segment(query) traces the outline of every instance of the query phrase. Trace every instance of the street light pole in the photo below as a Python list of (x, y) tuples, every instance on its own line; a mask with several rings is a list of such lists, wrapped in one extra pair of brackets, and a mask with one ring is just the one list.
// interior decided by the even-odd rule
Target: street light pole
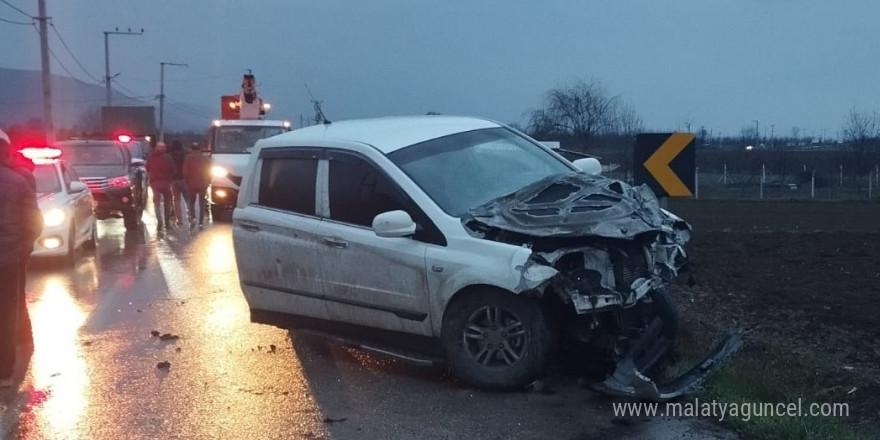
[(188, 65), (184, 63), (160, 62), (160, 79), (159, 110), (159, 133), (158, 142), (164, 142), (164, 100), (165, 96), (164, 91), (164, 69), (166, 65), (184, 67), (188, 67)]
[(134, 32), (129, 29), (128, 31), (121, 31), (117, 28), (113, 31), (104, 31), (105, 59), (105, 74), (106, 96), (106, 105), (108, 106), (112, 105), (112, 95), (110, 70), (109, 59), (109, 35), (143, 35), (143, 28), (138, 32)]

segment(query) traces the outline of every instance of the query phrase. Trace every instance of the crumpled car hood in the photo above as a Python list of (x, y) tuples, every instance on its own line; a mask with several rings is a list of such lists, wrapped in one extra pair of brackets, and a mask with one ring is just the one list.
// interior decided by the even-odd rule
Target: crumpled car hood
[(572, 237), (595, 236), (620, 239), (631, 239), (644, 232), (661, 230), (665, 220), (670, 220), (661, 209), (658, 200), (647, 185), (633, 187), (621, 181), (591, 174), (573, 172), (548, 177), (516, 191), (469, 210), (462, 218), (463, 224), (467, 225), (474, 221), (493, 228), (534, 236), (547, 237)]

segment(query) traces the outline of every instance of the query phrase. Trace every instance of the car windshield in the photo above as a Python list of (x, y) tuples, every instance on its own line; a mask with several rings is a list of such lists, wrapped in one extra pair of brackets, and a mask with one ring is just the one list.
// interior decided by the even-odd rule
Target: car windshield
[(85, 144), (81, 145), (63, 145), (64, 157), (71, 165), (125, 165), (125, 159), (120, 149), (114, 144)]
[(54, 166), (48, 165), (37, 165), (33, 171), (33, 175), (36, 183), (36, 193), (53, 193), (60, 192), (61, 188), (59, 178)]
[(574, 171), (573, 167), (521, 136), (505, 128), (490, 128), (460, 133), (416, 144), (391, 153), (388, 157), (409, 176), (448, 214), (459, 217), (470, 209), (509, 193), (549, 176)]
[(250, 150), (258, 140), (280, 134), (284, 132), (285, 128), (281, 127), (261, 126), (223, 126), (214, 128), (214, 132), (213, 153), (217, 154), (242, 153), (249, 153)]

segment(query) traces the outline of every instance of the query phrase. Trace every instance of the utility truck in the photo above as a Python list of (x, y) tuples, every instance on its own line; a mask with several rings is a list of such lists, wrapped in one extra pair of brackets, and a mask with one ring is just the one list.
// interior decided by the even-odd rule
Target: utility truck
[(208, 136), (207, 147), (212, 159), (212, 181), (209, 193), (209, 201), (212, 219), (216, 221), (229, 221), (236, 204), (239, 190), (251, 150), (257, 140), (270, 137), (291, 130), (291, 122), (284, 120), (265, 120), (266, 113), (271, 109), (271, 105), (263, 100), (257, 90), (254, 76), (250, 71), (244, 75), (240, 93), (236, 95), (221, 95), (221, 118), (213, 121)]

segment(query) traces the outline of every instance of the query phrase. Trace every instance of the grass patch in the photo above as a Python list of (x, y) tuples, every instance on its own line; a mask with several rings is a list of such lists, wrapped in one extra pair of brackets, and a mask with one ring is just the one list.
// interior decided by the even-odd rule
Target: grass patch
[[(819, 353), (799, 355), (766, 342), (747, 338), (744, 345), (725, 366), (710, 379), (703, 390), (695, 396), (702, 402), (713, 401), (721, 403), (733, 404), (743, 408), (743, 404), (756, 405), (762, 403), (772, 404), (801, 402), (802, 412), (809, 414), (811, 403), (845, 403), (849, 410), (849, 417), (828, 417), (804, 415), (767, 417), (763, 410), (748, 406), (749, 416), (740, 413), (738, 417), (727, 416), (722, 423), (734, 429), (745, 439), (832, 439), (857, 440), (870, 438), (849, 424), (852, 420), (854, 407), (859, 403), (851, 400), (846, 387), (829, 370), (830, 362)], [(679, 338), (680, 361), (676, 365), (687, 365), (699, 361), (719, 334), (709, 326), (690, 323), (683, 323)], [(759, 417), (755, 411), (763, 411)]]

